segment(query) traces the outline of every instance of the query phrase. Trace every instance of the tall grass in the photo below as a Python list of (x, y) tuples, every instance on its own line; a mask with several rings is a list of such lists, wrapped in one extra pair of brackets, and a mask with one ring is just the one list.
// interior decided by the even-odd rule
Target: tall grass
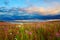
[[(14, 25), (16, 26), (6, 25), (0, 25), (0, 40), (60, 40), (60, 24), (56, 23), (57, 24), (54, 23), (49, 24), (51, 23), (48, 24), (44, 24), (40, 25), (39, 23), (35, 24), (36, 23), (31, 24), (27, 24), (29, 23), (25, 24), (23, 22), (22, 26), (21, 24)], [(12, 25), (13, 25), (13, 24), (12, 23)]]

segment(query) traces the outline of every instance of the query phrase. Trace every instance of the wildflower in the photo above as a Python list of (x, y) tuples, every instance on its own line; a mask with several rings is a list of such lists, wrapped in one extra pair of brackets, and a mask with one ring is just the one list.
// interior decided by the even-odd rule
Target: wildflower
[(29, 35), (33, 34), (31, 33), (33, 32), (29, 32)]
[(33, 33), (26, 30), (24, 31), (30, 35)]
[(9, 34), (12, 35), (12, 33)]
[(23, 27), (20, 25), (18, 25), (18, 27)]
[(27, 32), (29, 31), (25, 30), (26, 33), (29, 33)]
[(56, 35), (56, 37), (60, 37), (60, 33), (57, 32)]
[(17, 38), (14, 39), (17, 40)]
[(9, 28), (4, 28), (5, 31), (9, 30), (7, 29)]

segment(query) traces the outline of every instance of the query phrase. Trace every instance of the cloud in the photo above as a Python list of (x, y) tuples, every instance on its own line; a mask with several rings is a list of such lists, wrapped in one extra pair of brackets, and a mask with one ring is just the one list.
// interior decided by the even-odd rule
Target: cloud
[[(41, 7), (33, 6), (31, 6), (27, 8), (25, 8), (26, 12), (30, 13), (37, 12), (42, 15), (55, 15), (60, 14), (60, 3), (55, 1), (49, 3), (46, 3), (49, 5), (47, 7), (41, 6), (43, 7), (39, 6)], [(46, 0), (48, 1), (50, 0)]]
[(38, 12), (39, 14), (46, 15), (55, 15), (60, 14), (60, 7), (53, 8), (49, 7), (48, 8), (42, 7), (37, 8), (39, 7), (31, 7), (29, 8), (24, 9), (27, 10), (25, 11), (29, 13)]

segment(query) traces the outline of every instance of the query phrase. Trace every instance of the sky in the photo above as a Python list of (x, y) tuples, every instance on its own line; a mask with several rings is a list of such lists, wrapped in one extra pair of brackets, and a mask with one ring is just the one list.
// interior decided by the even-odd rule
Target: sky
[(11, 7), (26, 7), (33, 6), (42, 7), (46, 7), (51, 6), (49, 7), (53, 6), (51, 7), (55, 6), (58, 6), (60, 4), (60, 0), (0, 0), (0, 6), (4, 6)]
[[(51, 20), (53, 15), (54, 18), (58, 16), (55, 15), (60, 15), (60, 0), (0, 0), (0, 7), (5, 7), (10, 8), (15, 7), (26, 11), (26, 13), (31, 14), (35, 14), (36, 13), (43, 16), (46, 16), (47, 20), (48, 19), (47, 15), (48, 17), (50, 14)], [(57, 17), (60, 19), (60, 16)], [(22, 10), (22, 12), (23, 12), (23, 11)], [(44, 18), (43, 17), (43, 19), (44, 19)]]
[(28, 12), (36, 12), (34, 11), (40, 12), (44, 14), (47, 14), (45, 13), (49, 14), (48, 13), (54, 15), (52, 14), (56, 14), (60, 12), (60, 0), (0, 0), (0, 8), (1, 6), (11, 8), (12, 7), (16, 7), (23, 8)]

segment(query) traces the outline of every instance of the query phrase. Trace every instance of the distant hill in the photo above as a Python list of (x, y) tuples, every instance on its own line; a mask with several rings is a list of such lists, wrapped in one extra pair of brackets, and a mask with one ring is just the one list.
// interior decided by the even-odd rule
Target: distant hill
[(18, 23), (14, 23), (10, 22), (12, 23), (8, 22), (0, 22), (0, 25), (16, 25), (14, 24), (20, 25), (22, 23), (23, 25), (24, 27), (24, 25), (28, 27), (29, 26), (51, 26), (49, 25), (54, 26), (59, 26), (60, 25), (60, 21), (59, 21), (55, 20), (57, 21), (52, 21), (40, 22), (24, 22), (26, 23), (23, 22), (17, 24)]

